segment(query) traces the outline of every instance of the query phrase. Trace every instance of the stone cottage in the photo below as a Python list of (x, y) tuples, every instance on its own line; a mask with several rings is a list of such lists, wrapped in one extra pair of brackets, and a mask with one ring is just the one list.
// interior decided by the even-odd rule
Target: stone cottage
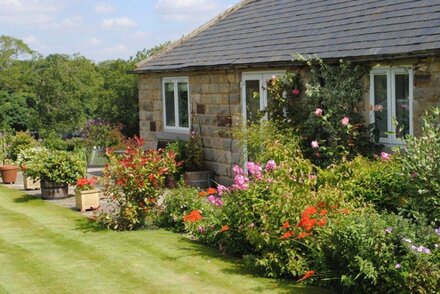
[[(138, 64), (135, 73), (139, 74), (140, 108), (140, 133), (146, 140), (149, 148), (156, 148), (159, 140), (185, 139), (195, 116), (201, 126), (208, 169), (215, 170), (218, 182), (226, 182), (230, 179), (232, 166), (240, 160), (241, 150), (229, 136), (230, 129), (249, 119), (247, 109), (252, 108), (264, 109), (267, 104), (267, 93), (263, 86), (266, 80), (275, 75), (298, 69), (302, 64), (292, 62), (292, 53), (315, 54), (329, 62), (342, 59), (365, 63), (371, 67), (370, 73), (365, 79), (370, 86), (364, 100), (365, 116), (369, 122), (380, 121), (381, 142), (388, 145), (402, 144), (402, 140), (395, 135), (387, 135), (386, 131), (393, 131), (393, 118), (406, 125), (406, 133), (417, 135), (420, 131), (422, 113), (431, 106), (440, 104), (440, 0), (430, 0), (244, 0), (195, 31), (187, 35), (159, 54)], [(260, 92), (259, 101), (248, 99), (253, 92)], [(370, 111), (370, 105), (381, 105), (382, 112)]]

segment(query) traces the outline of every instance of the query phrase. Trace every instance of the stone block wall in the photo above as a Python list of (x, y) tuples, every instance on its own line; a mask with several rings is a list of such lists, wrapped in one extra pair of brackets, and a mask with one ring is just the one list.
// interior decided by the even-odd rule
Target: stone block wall
[[(241, 162), (242, 153), (238, 141), (234, 140), (232, 130), (241, 124), (242, 118), (241, 113), (240, 90), (241, 73), (236, 71), (216, 71), (214, 72), (192, 72), (183, 76), (188, 77), (189, 85), (189, 93), (192, 117), (201, 125), (201, 131), (205, 147), (205, 158), (207, 168), (213, 170), (216, 174), (216, 181), (227, 184), (231, 182), (233, 165)], [(140, 135), (146, 139), (146, 148), (156, 148), (158, 140), (162, 139), (164, 132), (162, 101), (162, 77), (179, 76), (175, 74), (164, 75), (154, 74), (142, 74), (139, 81), (140, 117)]]

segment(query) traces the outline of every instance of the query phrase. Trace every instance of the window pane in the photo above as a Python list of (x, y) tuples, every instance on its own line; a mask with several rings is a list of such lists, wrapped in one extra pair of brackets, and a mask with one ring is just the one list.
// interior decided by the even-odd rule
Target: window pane
[(165, 94), (165, 108), (166, 126), (176, 126), (175, 117), (174, 93), (174, 83), (165, 83), (165, 90), (164, 88)]
[(246, 116), (248, 121), (251, 122), (257, 122), (259, 118), (260, 108), (260, 81), (258, 80), (247, 80), (245, 84), (246, 98)]
[(380, 137), (386, 138), (389, 136), (384, 133), (388, 131), (388, 117), (387, 94), (388, 93), (387, 86), (387, 75), (374, 75), (374, 102), (375, 120), (376, 126), (380, 132)]
[(396, 135), (398, 138), (402, 138), (409, 134), (410, 119), (409, 110), (410, 110), (409, 103), (409, 78), (408, 74), (395, 74), (395, 84), (396, 90), (395, 88), (396, 98), (396, 118), (398, 124), (396, 128)]
[(189, 123), (188, 104), (188, 84), (185, 82), (182, 82), (178, 83), (178, 92), (179, 122), (179, 127), (185, 127), (185, 128), (189, 127)]

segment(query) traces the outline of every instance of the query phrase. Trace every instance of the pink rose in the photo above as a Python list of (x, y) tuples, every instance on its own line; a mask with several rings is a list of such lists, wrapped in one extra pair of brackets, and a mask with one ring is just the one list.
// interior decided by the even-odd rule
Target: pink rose
[(315, 149), (319, 148), (319, 145), (317, 141), (316, 140), (311, 142), (311, 147)]
[(323, 110), (320, 108), (316, 108), (315, 112), (314, 112), (316, 116), (320, 117), (321, 115), (322, 117)]
[(387, 161), (391, 159), (391, 155), (390, 154), (385, 152), (381, 152), (381, 160), (383, 161)]
[(341, 121), (341, 124), (344, 126), (348, 126), (349, 124), (349, 118), (348, 117), (344, 117)]

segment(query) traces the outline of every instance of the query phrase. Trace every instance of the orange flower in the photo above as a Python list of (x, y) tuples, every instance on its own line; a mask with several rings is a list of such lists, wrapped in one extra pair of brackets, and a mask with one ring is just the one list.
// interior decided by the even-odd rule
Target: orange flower
[(183, 219), (185, 223), (186, 222), (196, 222), (202, 219), (204, 219), (203, 218), (200, 211), (198, 210), (194, 210), (189, 213), (190, 214), (185, 215)]
[(283, 240), (290, 238), (294, 233), (291, 231), (289, 231), (285, 233), (279, 238)]
[(290, 227), (289, 221), (287, 221), (283, 223), (282, 228), (286, 228), (286, 229)]
[(227, 225), (223, 225), (220, 231), (220, 232), (224, 232), (229, 230), (231, 228)]
[(326, 213), (328, 213), (326, 209), (322, 209), (319, 214), (320, 216), (324, 216), (328, 214)]
[(316, 272), (312, 270), (308, 271), (307, 271), (302, 278), (297, 281), (300, 282), (305, 280), (309, 278), (315, 274)]
[(327, 223), (327, 219), (323, 218), (324, 219), (321, 219), (317, 222), (318, 226), (322, 227), (326, 225)]
[(207, 193), (210, 195), (217, 194), (217, 190), (214, 188), (208, 188)]
[(301, 232), (298, 236), (297, 238), (300, 239), (302, 239), (310, 235), (311, 235), (311, 233), (303, 232)]
[(200, 191), (199, 194), (200, 197), (205, 197), (209, 195), (209, 193), (205, 191)]

